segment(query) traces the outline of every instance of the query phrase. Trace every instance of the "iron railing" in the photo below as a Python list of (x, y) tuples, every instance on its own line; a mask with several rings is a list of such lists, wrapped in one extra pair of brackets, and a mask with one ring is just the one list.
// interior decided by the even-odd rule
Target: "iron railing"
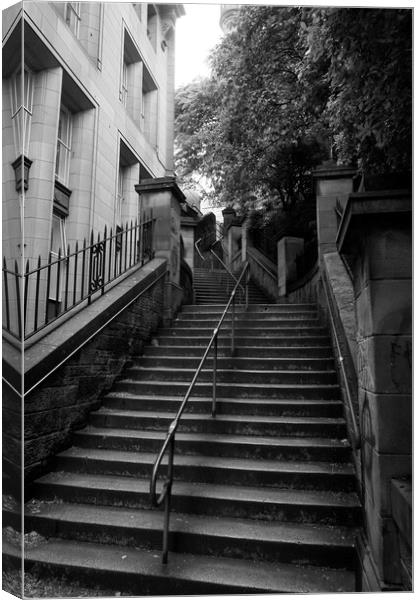
[(65, 252), (60, 248), (55, 256), (51, 251), (45, 261), (40, 257), (26, 260), (23, 275), (16, 260), (11, 269), (7, 264), (7, 260), (3, 257), (3, 329), (16, 338), (26, 340), (75, 307), (85, 302), (88, 306), (97, 298), (104, 294), (108, 285), (136, 265), (142, 266), (154, 257), (153, 240), (154, 220), (151, 213), (143, 217), (141, 223), (128, 223), (123, 227), (111, 228), (109, 234), (106, 226), (102, 236), (91, 231), (89, 242), (85, 238), (80, 246), (77, 241), (72, 252), (69, 243)]
[[(165, 502), (165, 509), (163, 536), (162, 563), (166, 565), (168, 557), (169, 527), (171, 499), (171, 493), (173, 481), (175, 436), (181, 418), (200, 373), (212, 347), (214, 348), (213, 358), (212, 397), (211, 414), (214, 419), (216, 415), (216, 409), (217, 361), (218, 335), (222, 324), (231, 306), (232, 309), (231, 320), (231, 354), (234, 355), (235, 345), (235, 298), (240, 282), (248, 271), (248, 263), (245, 263), (240, 276), (232, 292), (220, 319), (214, 330), (203, 356), (199, 364), (174, 420), (170, 424), (166, 438), (158, 455), (153, 467), (150, 483), (150, 498), (152, 506), (158, 507)], [(163, 459), (167, 451), (169, 452), (167, 465), (166, 478), (163, 483), (162, 490), (158, 496), (156, 491), (158, 475)]]

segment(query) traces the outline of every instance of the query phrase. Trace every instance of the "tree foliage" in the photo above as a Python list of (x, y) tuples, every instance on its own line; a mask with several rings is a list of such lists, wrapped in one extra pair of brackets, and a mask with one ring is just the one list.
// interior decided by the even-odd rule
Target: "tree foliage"
[(308, 49), (302, 72), (302, 80), (312, 81), (322, 72), (326, 82), (327, 98), (324, 117), (333, 137), (337, 155), (342, 162), (356, 162), (363, 170), (380, 173), (388, 171), (411, 170), (411, 142), (412, 114), (411, 99), (412, 77), (412, 28), (411, 11), (404, 9), (328, 9), (311, 9), (305, 12)]
[(178, 174), (185, 180), (197, 173), (211, 181), (213, 196), (223, 204), (236, 204), (246, 209), (262, 202), (278, 202), (286, 209), (307, 196), (306, 174), (327, 155), (332, 141), (337, 158), (343, 162), (357, 162), (359, 167), (371, 170), (406, 169), (410, 163), (411, 99), (411, 10), (402, 10), (277, 7), (273, 6), (248, 6), (241, 10), (238, 28), (224, 37), (211, 56), (212, 73), (208, 79), (196, 81), (178, 90), (176, 97), (176, 157)]

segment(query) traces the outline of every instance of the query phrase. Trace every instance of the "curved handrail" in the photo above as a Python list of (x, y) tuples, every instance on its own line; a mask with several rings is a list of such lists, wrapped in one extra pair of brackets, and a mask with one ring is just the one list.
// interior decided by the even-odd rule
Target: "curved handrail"
[[(211, 245), (210, 250), (211, 254), (216, 258), (231, 277), (234, 281), (235, 282), (237, 283), (238, 279), (237, 278), (222, 260), (213, 250), (214, 245), (217, 243), (221, 242), (224, 236), (223, 236), (217, 240)], [(202, 260), (206, 260), (205, 259), (200, 251), (198, 247), (199, 243), (205, 238), (200, 237), (195, 243), (195, 247), (198, 253)], [(241, 285), (240, 285), (242, 292), (245, 293), (245, 288)]]
[[(152, 506), (160, 506), (165, 500), (165, 517), (163, 537), (163, 549), (162, 560), (164, 564), (167, 563), (168, 548), (168, 530), (169, 524), (171, 491), (173, 480), (173, 468), (175, 435), (180, 420), (204, 363), (207, 358), (211, 348), (214, 344), (213, 396), (212, 403), (212, 416), (216, 417), (216, 375), (217, 353), (217, 339), (220, 328), (231, 306), (232, 306), (232, 321), (231, 323), (232, 335), (231, 349), (234, 353), (234, 300), (237, 289), (249, 266), (246, 262), (239, 278), (233, 290), (209, 342), (202, 358), (176, 415), (169, 427), (166, 438), (153, 466), (150, 482), (150, 498)], [(165, 455), (169, 448), (169, 453), (166, 480), (163, 483), (163, 489), (158, 497), (156, 489), (158, 473)]]
[(350, 390), (345, 367), (345, 360), (341, 348), (337, 333), (332, 310), (329, 298), (328, 285), (326, 281), (324, 273), (322, 275), (323, 284), (325, 289), (325, 294), (326, 302), (332, 326), (332, 330), (339, 356), (338, 357), (339, 362), (343, 376), (345, 389), (348, 401), (349, 410), (354, 434), (353, 433), (352, 445), (355, 450), (358, 450), (361, 446), (361, 440), (360, 433), (352, 401), (352, 395)]

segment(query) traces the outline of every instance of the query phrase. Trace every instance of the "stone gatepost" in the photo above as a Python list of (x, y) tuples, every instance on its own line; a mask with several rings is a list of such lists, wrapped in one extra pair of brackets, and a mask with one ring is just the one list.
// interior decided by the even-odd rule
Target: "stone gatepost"
[(304, 238), (285, 236), (278, 241), (277, 246), (278, 283), (278, 293), (280, 297), (287, 295), (287, 284), (288, 284), (297, 279), (297, 266), (296, 261), (297, 257), (303, 253), (304, 249)]
[(358, 361), (357, 367), (360, 410), (363, 503), (367, 537), (370, 550), (368, 561), (362, 556), (364, 582), (374, 573), (380, 589), (388, 589), (401, 584), (400, 555), (392, 512), (390, 491), (392, 478), (411, 475), (412, 462), (412, 406), (411, 402), (412, 352), (412, 246), (411, 193), (404, 191), (350, 193), (337, 237), (338, 250), (345, 258), (352, 272), (357, 323)]
[(325, 162), (314, 171), (313, 175), (316, 181), (316, 191), (317, 205), (316, 209), (319, 252), (319, 257), (326, 252), (332, 252), (336, 251), (336, 238), (339, 221), (338, 211), (343, 212), (347, 200), (348, 194), (353, 191), (353, 180), (356, 170), (346, 166), (337, 166), (335, 161), (331, 160)]
[(225, 242), (223, 244), (224, 255), (226, 264), (231, 267), (234, 258), (239, 249), (242, 236), (241, 224), (238, 226), (236, 222), (236, 211), (231, 207), (226, 207), (222, 211), (224, 222), (223, 221), (224, 238)]
[(165, 286), (165, 290), (163, 320), (165, 325), (169, 325), (181, 304), (183, 292), (180, 286), (180, 233), (181, 211), (180, 203), (185, 202), (185, 196), (178, 186), (174, 177), (162, 177), (153, 179), (144, 179), (141, 183), (136, 185), (135, 188), (140, 198), (140, 213), (148, 212), (151, 208), (155, 219), (154, 232), (154, 246), (156, 258), (165, 258), (167, 262), (167, 274)]

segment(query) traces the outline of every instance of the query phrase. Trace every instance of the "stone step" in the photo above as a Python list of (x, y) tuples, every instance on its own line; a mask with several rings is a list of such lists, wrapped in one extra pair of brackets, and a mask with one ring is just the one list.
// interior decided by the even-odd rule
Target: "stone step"
[[(354, 491), (354, 471), (352, 466), (344, 463), (310, 462), (286, 462), (210, 456), (177, 455), (174, 477), (182, 481), (219, 484), (276, 487), (293, 489), (347, 491)], [(59, 471), (150, 478), (156, 457), (154, 453), (72, 447), (58, 454), (55, 459), (54, 466)], [(167, 464), (167, 458), (164, 458), (163, 465)]]
[[(236, 328), (253, 329), (257, 329), (262, 332), (280, 329), (303, 329), (308, 328), (310, 329), (314, 327), (325, 331), (316, 318), (308, 319), (281, 319), (269, 318), (264, 319), (252, 318), (248, 315), (244, 319), (240, 314), (234, 323)], [(202, 329), (212, 329), (218, 325), (219, 318), (209, 320), (207, 319), (192, 319), (190, 320), (177, 318), (173, 323), (172, 327), (174, 331), (185, 328), (201, 330)], [(229, 313), (221, 324), (221, 328), (230, 330), (232, 322), (231, 313)]]
[[(249, 398), (245, 399), (237, 398), (217, 398), (217, 415), (235, 414), (250, 415), (295, 416), (339, 417), (343, 416), (343, 406), (341, 401), (325, 400), (292, 400)], [(174, 396), (153, 396), (118, 393), (112, 391), (103, 398), (102, 406), (115, 409), (146, 410), (155, 412), (164, 411), (175, 412), (179, 409), (182, 398)], [(211, 414), (212, 398), (191, 397), (186, 405), (185, 412)]]
[[(305, 370), (298, 371), (290, 370), (257, 370), (251, 368), (251, 360), (249, 360), (248, 368), (236, 369), (224, 369), (217, 365), (216, 379), (217, 383), (247, 383), (251, 386), (258, 384), (274, 384), (279, 382), (283, 384), (336, 384), (336, 370), (323, 371)], [(124, 374), (127, 379), (137, 381), (192, 381), (196, 371), (192, 368), (172, 368), (165, 366), (140, 366), (136, 365), (125, 370)], [(200, 370), (199, 382), (213, 382), (213, 370), (209, 364)]]
[[(257, 384), (218, 382), (216, 388), (218, 397), (225, 398), (268, 398), (291, 399), (331, 399), (336, 400), (340, 398), (340, 387), (336, 384), (279, 384), (263, 383)], [(119, 393), (126, 393), (138, 395), (175, 395), (184, 396), (188, 390), (191, 380), (179, 381), (138, 381), (127, 379), (121, 379), (114, 383), (113, 391)], [(193, 390), (194, 396), (203, 397), (212, 397), (212, 383), (198, 381), (195, 385)]]
[[(262, 359), (270, 361), (269, 364), (279, 361), (278, 364), (295, 364), (298, 368), (302, 368), (301, 364), (307, 361), (305, 365), (309, 365), (312, 360), (314, 365), (323, 359), (334, 361), (330, 346), (286, 346), (278, 347), (272, 346), (268, 347), (258, 346), (241, 346), (235, 348), (234, 358), (231, 357), (231, 345), (225, 341), (219, 340), (217, 353), (219, 357), (226, 357), (232, 360), (253, 358), (253, 360)], [(145, 358), (157, 356), (178, 357), (202, 357), (206, 349), (206, 345), (160, 345), (159, 341), (156, 337), (152, 343), (146, 347), (144, 356), (132, 358), (134, 363)]]
[[(321, 461), (346, 462), (350, 461), (351, 451), (347, 439), (315, 438), (311, 437), (251, 436), (194, 433), (176, 432), (175, 449), (176, 455), (191, 454), (208, 456), (247, 458), (275, 460), (303, 461)], [(74, 443), (80, 447), (112, 449), (153, 452), (157, 455), (166, 436), (166, 430), (143, 430), (90, 426), (74, 433)]]
[[(265, 312), (261, 313), (249, 312), (244, 312), (240, 311), (235, 316), (235, 320), (243, 323), (247, 323), (251, 324), (256, 323), (267, 327), (274, 323), (285, 324), (292, 323), (290, 324), (305, 322), (310, 324), (319, 322), (317, 313), (304, 312), (294, 313), (277, 313)], [(194, 325), (196, 323), (198, 327), (201, 323), (211, 326), (215, 326), (218, 322), (222, 312), (201, 314), (202, 313), (184, 312), (180, 312), (176, 317), (174, 324), (182, 323)], [(230, 310), (225, 317), (225, 322), (231, 322), (232, 315)]]
[[(172, 553), (168, 565), (162, 566), (160, 554), (152, 550), (142, 550), (114, 545), (52, 539), (45, 543), (27, 549), (25, 553), (25, 564), (27, 569), (32, 567), (43, 568), (46, 572), (59, 576), (65, 573), (70, 577), (93, 584), (107, 585), (128, 595), (138, 596), (140, 589), (142, 595), (174, 595), (189, 595), (241, 593), (298, 593), (351, 592), (355, 591), (354, 573), (345, 570), (327, 569), (320, 567), (305, 567), (289, 564), (278, 564), (274, 570), (271, 563), (231, 558)], [(21, 563), (20, 548), (4, 543), (3, 552), (7, 558), (13, 557), (18, 569)]]
[[(246, 309), (243, 305), (236, 308), (238, 312), (251, 313), (255, 312), (260, 313), (266, 312), (273, 313), (292, 313), (304, 311), (312, 311), (317, 313), (318, 309), (316, 304), (305, 303), (295, 304), (286, 303), (278, 304), (272, 304), (263, 303), (254, 305)], [(205, 306), (205, 305), (198, 306), (193, 304), (182, 306), (182, 314), (193, 313), (198, 313), (203, 314), (217, 312), (215, 311), (222, 312), (226, 305), (221, 305), (216, 306), (212, 305)]]
[[(256, 328), (249, 326), (244, 326), (239, 322), (235, 324), (235, 336), (240, 337), (250, 335), (256, 335), (262, 338), (276, 336), (281, 337), (292, 336), (296, 337), (311, 336), (327, 336), (327, 331), (324, 327), (314, 326), (306, 326), (302, 327), (292, 326), (275, 326), (271, 328)], [(159, 335), (163, 337), (180, 337), (184, 336), (197, 337), (207, 337), (209, 342), (213, 332), (213, 328), (209, 327), (199, 327), (193, 328), (177, 325), (170, 328), (160, 328)], [(226, 324), (220, 331), (221, 335), (230, 335), (231, 327)]]
[[(294, 335), (272, 334), (261, 336), (252, 331), (253, 335), (246, 335), (236, 332), (235, 337), (235, 345), (238, 350), (244, 346), (284, 347), (301, 346), (328, 346), (330, 355), (330, 337), (327, 335)], [(184, 335), (171, 335), (171, 333), (164, 335), (159, 331), (158, 335), (155, 339), (157, 345), (182, 345), (193, 346), (197, 345), (206, 347), (210, 340), (213, 330), (205, 335), (192, 334), (186, 331)], [(218, 344), (221, 346), (228, 346), (231, 342), (231, 334), (221, 331), (218, 337)]]
[[(214, 418), (209, 415), (204, 415), (189, 413), (184, 413), (179, 425), (179, 431), (186, 432), (223, 434), (228, 433), (240, 435), (291, 436), (309, 436), (345, 438), (346, 434), (345, 420), (341, 418), (287, 417), (244, 415), (220, 415)], [(160, 412), (156, 415), (148, 411), (134, 411), (102, 408), (91, 414), (90, 420), (93, 425), (101, 427), (140, 429), (167, 430), (174, 417), (173, 413)]]
[[(321, 372), (334, 370), (335, 366), (333, 358), (275, 358), (269, 357), (259, 358), (251, 356), (246, 357), (240, 356), (231, 357), (219, 355), (217, 350), (217, 367), (221, 370), (245, 370), (248, 366), (255, 370), (260, 370), (266, 367), (268, 371), (275, 371), (279, 373), (283, 371), (294, 371)], [(145, 368), (152, 367), (163, 367), (169, 370), (178, 368), (193, 369), (197, 369), (205, 349), (203, 349), (201, 355), (197, 352), (195, 356), (178, 356), (176, 352), (172, 352), (172, 355), (167, 355), (166, 352), (159, 353), (153, 349), (153, 352), (149, 352), (149, 348), (147, 348), (144, 356), (137, 358), (132, 362), (136, 366)], [(207, 368), (212, 368), (213, 355), (210, 353), (204, 366)]]
[[(169, 540), (169, 550), (184, 553), (269, 561), (306, 564), (309, 559), (313, 566), (332, 566), (336, 568), (351, 568), (354, 562), (355, 530), (343, 527), (293, 523), (260, 522), (256, 524), (251, 520), (221, 517), (215, 518), (178, 513), (171, 521)], [(81, 541), (105, 543), (112, 538), (113, 543), (126, 547), (138, 547), (160, 551), (163, 525), (163, 512), (154, 510), (128, 509), (102, 506), (41, 503), (28, 504), (25, 511), (25, 530), (29, 532), (35, 530), (45, 537), (58, 536), (64, 539), (76, 539)]]
[[(176, 519), (175, 512), (244, 518), (278, 520), (285, 522), (297, 522), (352, 526), (359, 524), (360, 514), (360, 505), (356, 494), (352, 492), (287, 489), (212, 484), (179, 481), (175, 480), (172, 489), (172, 519)], [(132, 477), (124, 477), (84, 473), (56, 472), (40, 477), (32, 486), (38, 498), (44, 500), (52, 500), (110, 506), (120, 506), (128, 508), (149, 508), (149, 480)]]

